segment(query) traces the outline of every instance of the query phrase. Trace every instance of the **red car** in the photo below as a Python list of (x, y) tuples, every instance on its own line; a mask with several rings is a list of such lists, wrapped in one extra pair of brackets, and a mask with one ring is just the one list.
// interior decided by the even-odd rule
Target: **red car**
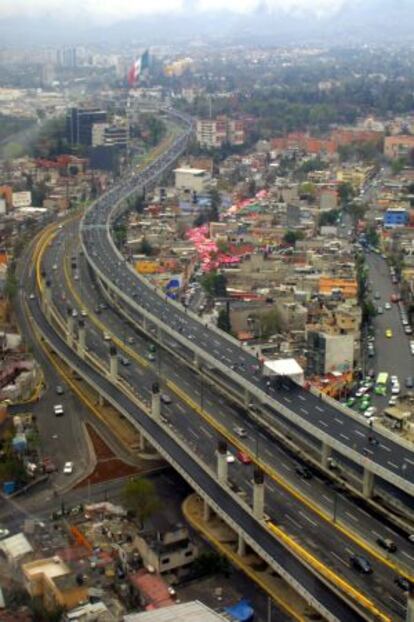
[(242, 451), (238, 451), (236, 455), (237, 459), (242, 463), (248, 465), (252, 463), (252, 461), (249, 455), (246, 453)]
[(392, 294), (391, 297), (391, 302), (395, 303), (399, 302), (400, 298), (401, 297), (397, 294)]

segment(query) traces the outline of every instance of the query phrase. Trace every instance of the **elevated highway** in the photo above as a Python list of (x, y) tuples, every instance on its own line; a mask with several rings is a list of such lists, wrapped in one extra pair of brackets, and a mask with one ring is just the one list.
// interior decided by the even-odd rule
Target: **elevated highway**
[[(145, 331), (154, 326), (159, 340), (167, 339), (191, 351), (195, 364), (205, 364), (216, 370), (230, 383), (238, 387), (247, 405), (252, 402), (274, 412), (275, 425), (282, 420), (296, 426), (312, 438), (319, 449), (322, 464), (326, 465), (333, 450), (356, 464), (362, 473), (362, 489), (365, 496), (372, 497), (376, 476), (389, 483), (407, 495), (414, 496), (414, 462), (411, 444), (379, 427), (373, 430), (359, 415), (334, 401), (286, 381), (272, 380), (269, 385), (262, 376), (255, 357), (229, 336), (218, 330), (207, 328), (200, 319), (175, 302), (166, 298), (137, 274), (116, 249), (111, 234), (112, 223), (126, 210), (125, 198), (140, 189), (150, 188), (171, 165), (184, 148), (191, 131), (188, 119), (181, 120), (187, 127), (182, 137), (144, 170), (123, 181), (94, 203), (84, 216), (81, 226), (82, 247), (90, 267), (117, 302), (125, 307)], [(378, 444), (370, 444), (368, 439), (374, 433)]]

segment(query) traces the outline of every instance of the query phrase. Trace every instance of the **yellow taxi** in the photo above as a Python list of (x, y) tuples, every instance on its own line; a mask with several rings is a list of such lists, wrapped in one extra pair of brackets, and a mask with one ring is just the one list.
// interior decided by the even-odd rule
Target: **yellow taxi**
[(385, 336), (388, 338), (392, 338), (393, 334), (391, 329), (387, 329), (385, 332)]

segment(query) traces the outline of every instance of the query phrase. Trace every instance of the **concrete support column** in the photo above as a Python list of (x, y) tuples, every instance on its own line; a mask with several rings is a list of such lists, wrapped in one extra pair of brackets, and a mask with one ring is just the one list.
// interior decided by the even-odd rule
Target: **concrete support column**
[(255, 517), (259, 520), (263, 520), (264, 516), (264, 473), (260, 468), (256, 468), (254, 472), (253, 500), (253, 513)]
[(406, 622), (414, 622), (414, 587), (411, 583), (407, 598), (407, 607), (406, 618)]
[(374, 485), (374, 474), (366, 467), (364, 467), (363, 478), (363, 496), (367, 498), (371, 498), (373, 493)]
[(105, 405), (105, 401), (103, 396), (100, 394), (98, 394), (98, 404), (101, 408), (102, 407)]
[(142, 325), (144, 332), (147, 332), (147, 318), (144, 316), (143, 315)]
[(84, 358), (85, 352), (85, 347), (86, 333), (84, 320), (80, 319), (82, 320), (79, 320), (78, 331), (78, 353), (81, 358)]
[(116, 347), (112, 344), (110, 347), (110, 378), (115, 381), (118, 377), (118, 362), (117, 351)]
[(332, 450), (331, 446), (326, 443), (327, 442), (322, 442), (321, 453), (321, 463), (324, 468), (328, 468), (328, 459), (330, 458)]
[(244, 539), (242, 535), (240, 534), (239, 533), (238, 538), (237, 555), (241, 557), (244, 557), (246, 554), (246, 544)]
[(74, 333), (74, 319), (72, 313), (72, 308), (68, 305), (67, 312), (67, 342), (70, 347), (72, 347), (73, 343)]
[(198, 354), (194, 353), (193, 358), (193, 363), (195, 367), (199, 369), (200, 367), (200, 360)]
[(146, 447), (146, 441), (145, 436), (141, 433), (140, 432), (139, 439), (139, 448), (141, 452), (145, 451)]
[(244, 389), (243, 396), (245, 406), (247, 407), (250, 402), (250, 394), (248, 390), (246, 389)]
[(206, 500), (204, 500), (203, 503), (203, 519), (206, 523), (207, 522), (210, 520), (211, 516), (211, 509)]
[(217, 476), (219, 483), (223, 484), (227, 484), (228, 469), (227, 458), (227, 443), (223, 440), (218, 441), (217, 456)]
[(157, 421), (161, 421), (161, 404), (159, 384), (157, 383), (153, 383), (152, 388), (151, 414), (153, 418)]

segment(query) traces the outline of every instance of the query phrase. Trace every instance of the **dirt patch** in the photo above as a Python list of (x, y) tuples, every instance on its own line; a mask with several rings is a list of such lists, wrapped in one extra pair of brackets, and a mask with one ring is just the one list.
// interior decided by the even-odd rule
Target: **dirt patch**
[(163, 463), (150, 463), (143, 461), (142, 467), (130, 465), (117, 458), (110, 448), (91, 425), (86, 424), (87, 431), (93, 445), (97, 460), (96, 466), (93, 472), (87, 477), (78, 483), (74, 488), (82, 488), (89, 484), (94, 484), (131, 475), (139, 474), (152, 468), (156, 468)]

